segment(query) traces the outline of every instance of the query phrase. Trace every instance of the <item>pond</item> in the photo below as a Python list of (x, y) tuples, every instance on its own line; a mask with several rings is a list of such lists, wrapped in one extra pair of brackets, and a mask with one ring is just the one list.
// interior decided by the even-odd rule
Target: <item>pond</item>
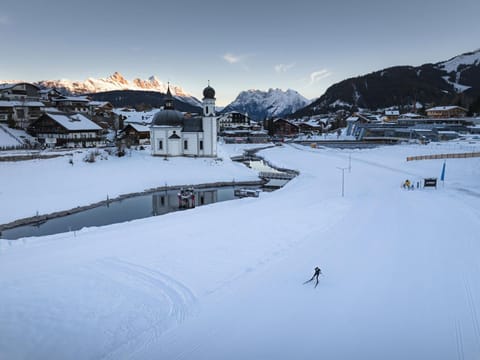
[[(59, 233), (79, 230), (84, 227), (101, 226), (154, 216), (162, 215), (167, 213), (181, 210), (179, 206), (178, 194), (179, 190), (170, 189), (172, 190), (162, 191), (132, 197), (116, 201), (112, 201), (107, 205), (96, 207), (76, 213), (47, 220), (47, 221), (31, 225), (24, 225), (2, 231), (0, 238), (14, 240), (22, 237), (39, 236), (49, 235)], [(234, 195), (235, 186), (224, 186), (195, 190), (195, 205), (200, 206), (223, 201), (233, 200), (239, 198)], [(251, 185), (249, 188), (260, 188)]]

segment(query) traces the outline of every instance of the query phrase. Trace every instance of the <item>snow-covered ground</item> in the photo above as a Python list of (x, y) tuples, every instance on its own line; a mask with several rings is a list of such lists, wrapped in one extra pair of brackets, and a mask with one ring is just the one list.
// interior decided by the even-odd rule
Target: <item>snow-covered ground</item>
[[(262, 155), (278, 166), (299, 170), (301, 174), (280, 190), (260, 196), (209, 205), (190, 210), (99, 228), (85, 229), (77, 233), (0, 242), (0, 359), (253, 359), (478, 359), (480, 355), (480, 241), (480, 158), (447, 160), (445, 185), (435, 189), (402, 190), (401, 181), (440, 176), (443, 160), (406, 162), (406, 156), (459, 151), (449, 146), (395, 146), (364, 150), (317, 149), (287, 145), (262, 151)], [(29, 186), (51, 171), (57, 175), (56, 187), (74, 178), (67, 172), (78, 171), (92, 189), (99, 186), (100, 172), (109, 174), (111, 183), (126, 183), (119, 192), (151, 186), (145, 178), (172, 176), (170, 181), (198, 182), (201, 176), (229, 178), (240, 171), (198, 160), (178, 159), (165, 163), (136, 154), (119, 165), (120, 159), (65, 166), (52, 161), (30, 162), (31, 174), (25, 165), (8, 164), (9, 175)], [(318, 264), (323, 272), (319, 286), (303, 285)], [(341, 172), (337, 167), (347, 167), (351, 156), (351, 172), (345, 172), (345, 197), (341, 197)], [(51, 208), (65, 206), (60, 196), (50, 195)], [(16, 197), (5, 198), (3, 183), (1, 203), (14, 207)], [(76, 179), (77, 190), (72, 189), (72, 198), (84, 195), (84, 189)], [(194, 161), (202, 165), (202, 171), (216, 175), (200, 175)], [(106, 170), (73, 170), (97, 166)], [(162, 164), (157, 174), (148, 168)], [(240, 150), (222, 146), (229, 154)], [(29, 179), (32, 172), (43, 175)]]

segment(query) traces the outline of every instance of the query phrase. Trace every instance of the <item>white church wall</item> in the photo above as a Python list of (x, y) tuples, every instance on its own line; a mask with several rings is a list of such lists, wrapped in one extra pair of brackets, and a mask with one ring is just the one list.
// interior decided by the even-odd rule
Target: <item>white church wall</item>
[[(182, 143), (183, 149), (183, 154), (187, 156), (196, 156), (200, 155), (199, 148), (199, 138), (198, 133), (194, 132), (196, 133), (184, 133), (182, 134), (183, 140), (182, 138), (183, 145)], [(186, 144), (184, 143), (187, 142)]]
[(183, 155), (182, 150), (182, 146), (181, 148), (182, 143), (182, 139), (168, 139), (168, 149), (167, 149), (169, 157), (170, 156), (179, 156)]

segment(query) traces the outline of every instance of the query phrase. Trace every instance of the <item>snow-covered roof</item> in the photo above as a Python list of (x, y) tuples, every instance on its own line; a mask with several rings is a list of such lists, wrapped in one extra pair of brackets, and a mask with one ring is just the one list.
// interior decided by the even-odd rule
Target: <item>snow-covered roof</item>
[(404, 118), (417, 118), (422, 116), (414, 113), (404, 113), (406, 114), (402, 114), (401, 117)]
[(102, 128), (98, 125), (81, 114), (73, 114), (57, 113), (51, 112), (53, 113), (46, 113), (47, 117), (48, 116), (59, 124), (66, 129), (72, 131), (91, 131), (102, 130)]
[(90, 100), (88, 98), (84, 97), (77, 97), (69, 96), (71, 97), (66, 96), (65, 97), (59, 98), (52, 99), (54, 100), (52, 101), (59, 102), (69, 101), (82, 102), (90, 102)]
[(151, 127), (140, 124), (134, 123), (130, 123), (127, 125), (129, 125), (137, 131), (140, 132), (149, 132), (150, 130), (150, 128)]
[(0, 90), (8, 89), (13, 87), (18, 84), (14, 83), (2, 83), (4, 84), (0, 84)]
[(91, 106), (102, 107), (107, 105), (111, 105), (110, 102), (106, 101), (90, 101), (89, 104)]
[(13, 88), (18, 85), (26, 84), (34, 87), (38, 89), (41, 89), (36, 85), (31, 83), (23, 82), (19, 81), (21, 82), (14, 82), (4, 83), (0, 84), (0, 90), (3, 90)]
[(0, 100), (0, 107), (42, 107), (46, 106), (41, 102), (35, 101), (8, 101)]
[(456, 108), (466, 111), (468, 110), (464, 108), (459, 106), (436, 106), (438, 107), (433, 107), (426, 110), (427, 111), (447, 111), (455, 109), (458, 109)]
[(458, 135), (458, 132), (454, 131), (448, 131), (444, 130), (446, 131), (438, 131), (439, 134), (450, 135)]
[(310, 120), (306, 121), (296, 122), (296, 125), (303, 125), (301, 124), (307, 125), (311, 127), (322, 128), (323, 126), (323, 125), (318, 123), (317, 121), (313, 120)]
[(385, 113), (386, 116), (399, 116), (400, 114), (399, 110), (386, 110)]

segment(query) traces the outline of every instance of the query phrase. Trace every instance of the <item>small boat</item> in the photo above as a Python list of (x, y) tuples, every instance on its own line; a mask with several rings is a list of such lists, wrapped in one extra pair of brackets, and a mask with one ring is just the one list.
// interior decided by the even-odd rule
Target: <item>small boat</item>
[(190, 208), (194, 208), (195, 206), (195, 193), (193, 188), (181, 188), (179, 192), (178, 191), (179, 208), (187, 209)]
[(255, 189), (242, 188), (238, 189), (235, 189), (234, 191), (234, 195), (238, 197), (258, 197), (261, 190)]

